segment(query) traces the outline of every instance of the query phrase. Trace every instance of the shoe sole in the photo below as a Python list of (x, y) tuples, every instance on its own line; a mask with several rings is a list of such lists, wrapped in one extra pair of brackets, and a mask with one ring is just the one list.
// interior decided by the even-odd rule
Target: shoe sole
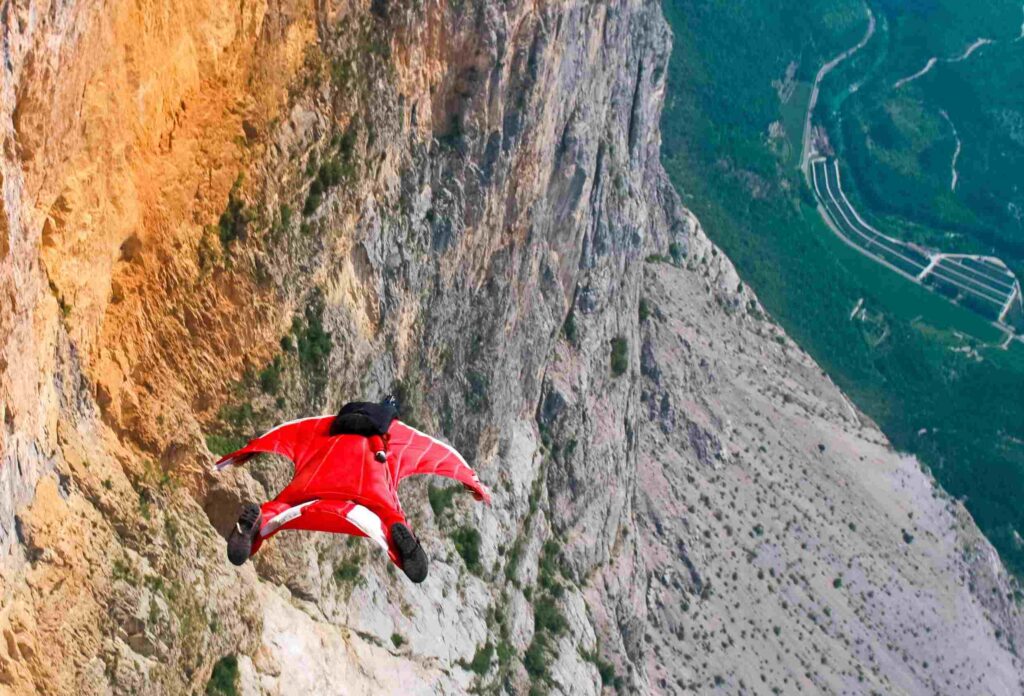
[(418, 541), (407, 527), (400, 523), (394, 523), (391, 528), (391, 535), (402, 562), (402, 570), (413, 583), (422, 583), (427, 576), (428, 564), (427, 556)]
[[(251, 556), (252, 546), (259, 529), (260, 515), (259, 506), (252, 504), (243, 506), (243, 511), (228, 540), (227, 549), (228, 558), (231, 563), (237, 566), (243, 565)], [(241, 518), (248, 512), (252, 513), (255, 508), (255, 521), (250, 524), (244, 523)]]

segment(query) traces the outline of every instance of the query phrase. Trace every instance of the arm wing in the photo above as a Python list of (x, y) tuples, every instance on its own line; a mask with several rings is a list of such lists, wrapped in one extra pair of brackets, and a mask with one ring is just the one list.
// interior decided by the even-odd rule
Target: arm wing
[(220, 458), (214, 465), (216, 470), (221, 470), (230, 465), (238, 465), (244, 463), (259, 453), (272, 453), (286, 457), (293, 462), (297, 474), (308, 462), (311, 455), (318, 451), (317, 445), (322, 438), (327, 437), (333, 416), (323, 416), (301, 419), (285, 423), (252, 440), (244, 447)]
[(451, 478), (460, 482), (471, 491), (474, 497), (478, 500), (490, 503), (491, 497), (489, 489), (481, 483), (475, 472), (454, 448), (397, 420), (392, 423), (390, 430), (389, 451), (395, 462), (395, 477), (398, 482), (411, 475), (430, 474)]

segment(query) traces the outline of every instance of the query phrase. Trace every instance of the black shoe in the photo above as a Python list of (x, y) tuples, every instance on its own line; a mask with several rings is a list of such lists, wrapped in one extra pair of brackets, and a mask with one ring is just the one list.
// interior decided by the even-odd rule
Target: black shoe
[(394, 523), (391, 528), (392, 539), (398, 551), (404, 572), (413, 583), (421, 583), (427, 577), (428, 563), (428, 558), (417, 539), (407, 527), (400, 523)]
[(237, 522), (228, 540), (227, 549), (228, 560), (237, 567), (243, 565), (251, 555), (252, 545), (259, 531), (259, 523), (261, 515), (260, 506), (250, 503), (243, 506)]

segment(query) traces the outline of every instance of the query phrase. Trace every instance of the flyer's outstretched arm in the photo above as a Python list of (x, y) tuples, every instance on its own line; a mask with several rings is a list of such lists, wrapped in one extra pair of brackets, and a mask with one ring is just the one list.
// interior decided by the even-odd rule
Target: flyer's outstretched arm
[(475, 499), (490, 503), (491, 497), (489, 489), (481, 483), (475, 472), (458, 452), (451, 446), (396, 420), (391, 425), (389, 432), (389, 456), (394, 462), (396, 480), (400, 481), (408, 476), (426, 474), (431, 474), (450, 478), (458, 481), (471, 491)]
[(285, 457), (294, 462), (297, 474), (309, 459), (307, 454), (315, 451), (317, 443), (329, 435), (329, 431), (333, 416), (321, 416), (301, 419), (285, 423), (250, 441), (245, 447), (221, 457), (214, 465), (216, 470), (221, 470), (231, 465), (243, 464), (258, 453), (274, 453)]

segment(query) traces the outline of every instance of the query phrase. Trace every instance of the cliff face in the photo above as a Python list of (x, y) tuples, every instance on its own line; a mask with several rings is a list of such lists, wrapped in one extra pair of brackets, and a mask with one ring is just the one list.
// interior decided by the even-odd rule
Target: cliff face
[[(531, 683), (557, 693), (598, 693), (603, 687), (667, 693), (727, 684), (734, 689), (1017, 692), (1022, 672), (1013, 651), (1024, 635), (1005, 572), (962, 508), (938, 494), (912, 461), (899, 457), (770, 321), (672, 193), (659, 166), (657, 131), (670, 38), (656, 3), (241, 3), (94, 2), (15, 3), (5, 8), (2, 120), (3, 221), (0, 237), (0, 391), (5, 426), (0, 431), (0, 688), (19, 693), (175, 693), (202, 690), (218, 658), (237, 655), (240, 685), (246, 693), (528, 691)], [(487, 510), (418, 481), (404, 484), (403, 501), (433, 560), (429, 579), (414, 588), (365, 545), (323, 535), (282, 534), (241, 571), (225, 563), (223, 538), (242, 500), (266, 498), (287, 480), (288, 464), (270, 461), (214, 476), (211, 454), (280, 420), (331, 411), (345, 400), (397, 389), (408, 417), (456, 443), (496, 494)]]

